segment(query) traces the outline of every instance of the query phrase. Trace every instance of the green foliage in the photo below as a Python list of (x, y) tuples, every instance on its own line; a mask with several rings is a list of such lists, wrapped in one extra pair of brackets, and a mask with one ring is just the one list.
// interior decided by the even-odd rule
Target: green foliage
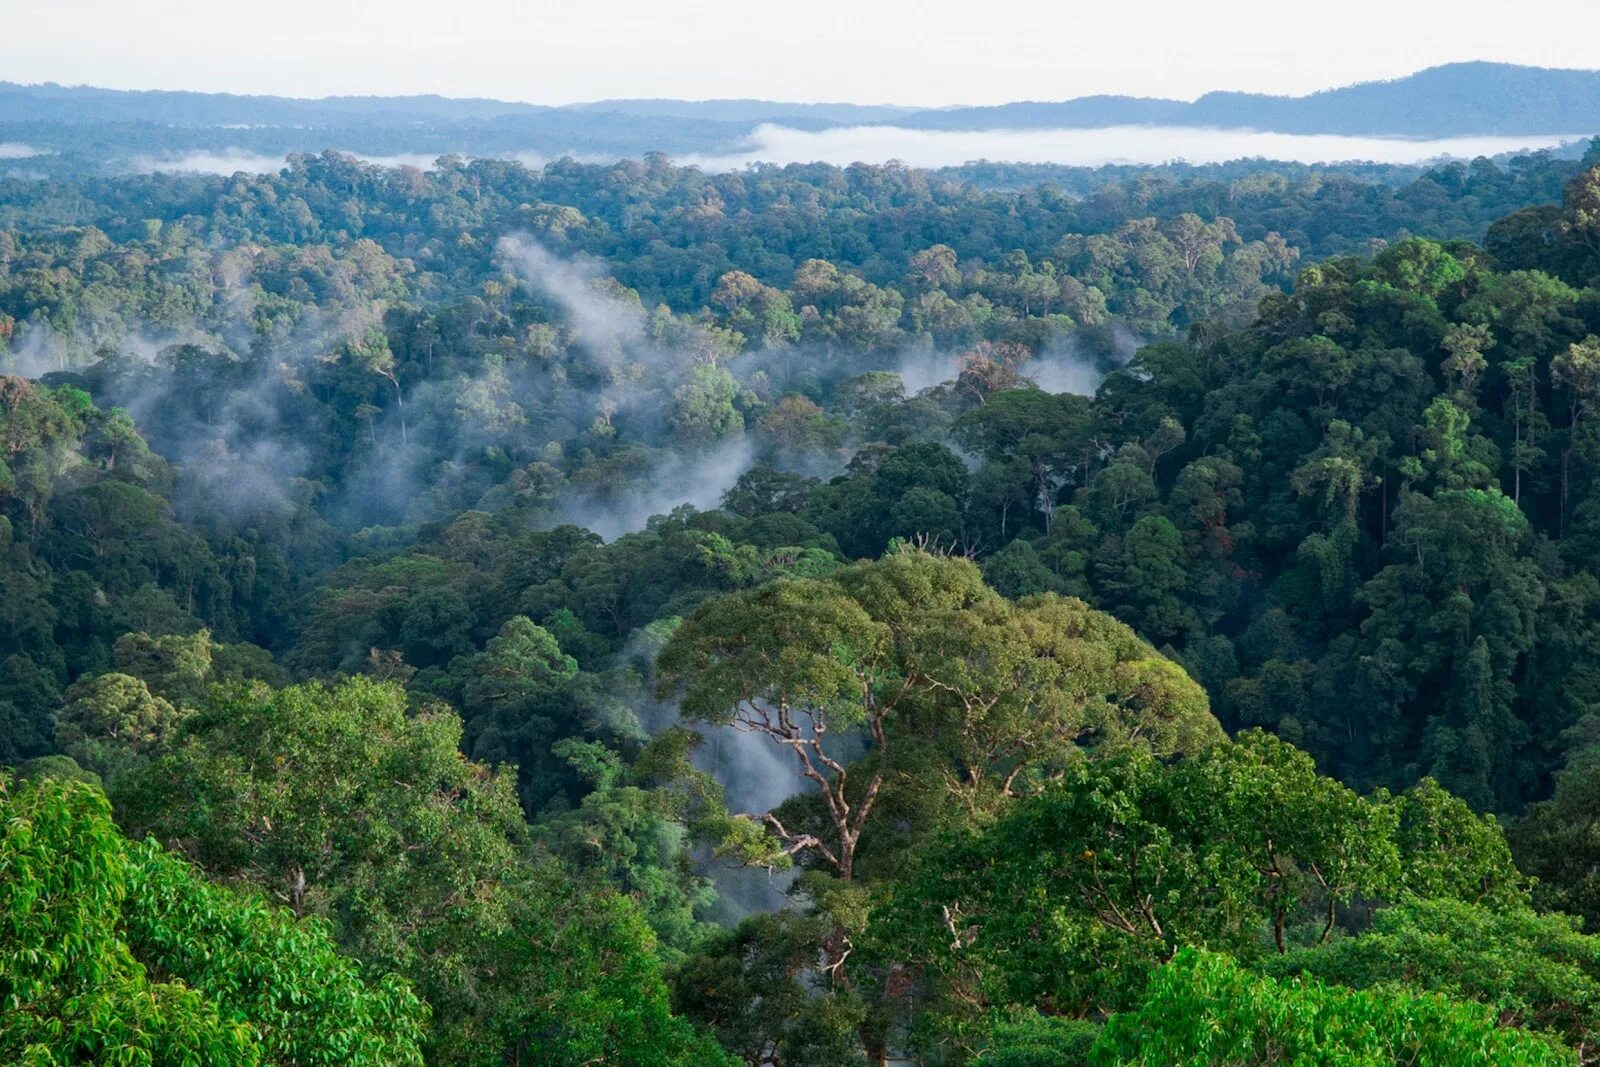
[[(425, 672), (473, 654), (517, 615), (543, 626), (567, 610), (585, 627), (562, 645), (592, 673), (639, 628), (715, 594), (881, 552), (897, 536), (975, 553), (1003, 592), (1078, 594), (1193, 665), (1222, 637), (1244, 652), (1201, 673), (1222, 722), (1278, 729), (1359, 786), (1401, 788), (1429, 773), (1479, 807), (1510, 811), (1543, 794), (1573, 709), (1541, 716), (1569, 668), (1549, 659), (1586, 637), (1538, 616), (1554, 584), (1589, 571), (1592, 474), (1600, 453), (1584, 346), (1596, 334), (1585, 176), (1563, 204), (1500, 230), (1488, 254), (1469, 245), (1493, 211), (1557, 198), (1580, 164), (1542, 158), (1413, 172), (1407, 193), (1362, 178), (1253, 163), (1235, 181), (1187, 170), (1074, 176), (1075, 197), (1032, 186), (985, 192), (904, 168), (797, 168), (734, 178), (666, 164), (526, 168), (487, 159), (396, 176), (332, 152), (238, 181), (167, 177), (16, 188), (0, 297), (12, 345), (48, 327), (68, 367), (47, 389), (15, 380), (4, 401), (7, 543), (0, 653), (37, 659), (60, 689), (105, 667), (106, 649), (127, 629), (260, 642), (307, 674), (363, 670), (375, 648)], [(771, 486), (640, 542), (579, 546), (527, 533), (576, 514), (607, 528), (646, 521), (636, 490), (683, 480), (669, 447), (697, 451), (739, 434), (760, 463), (850, 464), (828, 484)], [(603, 258), (615, 276), (591, 287), (615, 337), (547, 291), (514, 285), (515, 256), (488, 254), (506, 232), (529, 233), (552, 265), (577, 254)], [(620, 743), (620, 734), (556, 724), (550, 737), (482, 749), (519, 760), (531, 809), (553, 798), (528, 780), (564, 772), (547, 745), (572, 734)], [(0, 698), (11, 762), (50, 749), (49, 708)], [(914, 396), (887, 366), (917, 371), (924, 343), (956, 357), (956, 376)], [(150, 360), (129, 358), (129, 339), (149, 325), (185, 338)], [(1293, 650), (1246, 640), (1276, 610), (1295, 620)], [(1085, 389), (1114, 366), (1092, 398), (1028, 387), (1081, 370)], [(313, 321), (360, 324), (307, 342)], [(296, 459), (282, 463), (282, 427), (294, 427)], [(984, 465), (970, 473), (945, 431)], [(113, 405), (138, 401), (139, 427)], [(1129, 352), (1129, 333), (1160, 342)], [(57, 195), (80, 206), (57, 219)]]
[[(1319, 1004), (1317, 1019), (1370, 1021), (1364, 1062), (1385, 1062), (1395, 1010), (1480, 1033), (1479, 1020), (1410, 996), (1418, 986), (1485, 1002), (1511, 1020), (1588, 1041), (1588, 942), (1562, 920), (1534, 914), (1491, 810), (1507, 815), (1537, 903), (1597, 918), (1591, 709), (1600, 701), (1600, 420), (1595, 419), (1596, 171), (1549, 157), (1414, 170), (1245, 164), (1203, 169), (796, 167), (716, 175), (654, 159), (533, 169), (490, 158), (387, 171), (331, 152), (265, 175), (0, 178), (0, 367), (57, 366), (40, 381), (0, 377), (0, 758), (39, 791), (103, 777), (125, 828), (181, 846), (228, 890), (146, 845), (125, 845), (114, 940), (145, 973), (106, 956), (105, 1019), (168, 1014), (173, 1048), (234, 1041), (239, 1062), (338, 1059), (314, 1042), (418, 1041), (396, 972), (434, 1009), (422, 1044), (435, 1062), (719, 1062), (721, 1054), (668, 1009), (660, 963), (673, 964), (679, 1005), (751, 1062), (873, 1063), (909, 1049), (941, 1061), (1073, 1062), (1106, 1012), (1132, 1009), (1189, 945), (1227, 953), (1246, 967), (1334, 968), (1360, 995), (1235, 975), (1256, 1005)], [(693, 723), (757, 729), (804, 788), (773, 810), (740, 813), (705, 746), (646, 693), (657, 683)], [(716, 934), (710, 863), (800, 866), (789, 910)], [(305, 958), (321, 1037), (302, 1033), (256, 961), (283, 951)], [(721, 510), (648, 513), (726, 490)], [(169, 1041), (109, 1024), (84, 1041)], [(75, 175), (71, 152), (28, 163)], [(360, 958), (365, 988), (324, 944)], [(295, 921), (234, 890), (291, 905)]]
[(734, 1063), (715, 1042), (672, 1014), (655, 949), (655, 939), (640, 910), (629, 899), (613, 892), (575, 889), (570, 872), (554, 863), (541, 863), (516, 878), (503, 918), (458, 948), (476, 970), (470, 1017), (462, 1026), (445, 1027), (438, 1040), (440, 1061), (489, 1067), (516, 1059), (567, 1067), (598, 1063), (625, 1063), (667, 1067), (721, 1067)]
[(1498, 910), (1457, 900), (1412, 898), (1377, 912), (1372, 930), (1268, 961), (1266, 969), (1275, 976), (1309, 975), (1329, 983), (1360, 989), (1401, 985), (1487, 1004), (1500, 1025), (1552, 1032), (1573, 1048), (1593, 1048), (1600, 1028), (1600, 939), (1579, 933), (1577, 921), (1562, 915), (1539, 915), (1525, 908)]
[[(411, 714), (398, 686), (357, 677), (334, 688), (313, 684), (279, 690), (239, 683), (218, 689), (162, 754), (120, 781), (114, 793), (123, 824), (179, 842), (214, 877), (270, 893), (299, 913), (325, 917), (340, 945), (370, 966), (407, 975), (434, 1012), (427, 1048), (438, 1063), (486, 1064), (519, 1055), (554, 1064), (620, 1061), (687, 1063), (716, 1052), (670, 1015), (653, 936), (636, 904), (603, 887), (584, 884), (550, 858), (533, 858), (509, 769), (494, 771), (461, 755), (462, 723), (446, 709)], [(514, 690), (521, 674), (497, 680)]]
[[(1168, 765), (1137, 749), (1108, 758), (1078, 761), (1038, 797), (1020, 801), (989, 826), (972, 827), (923, 855), (915, 870), (896, 885), (871, 921), (874, 953), (922, 969), (944, 1017), (936, 1028), (948, 1039), (966, 1027), (963, 1005), (1022, 1005), (1075, 1016), (1127, 1009), (1138, 1002), (1149, 975), (1183, 946), (1200, 946), (1251, 962), (1303, 945), (1328, 942), (1361, 907), (1427, 885), (1443, 899), (1518, 901), (1522, 883), (1495, 828), (1452, 799), (1447, 817), (1426, 821), (1414, 817), (1411, 798), (1363, 797), (1317, 772), (1309, 757), (1268, 734), (1252, 733)], [(1453, 880), (1438, 873), (1451, 864), (1462, 872)], [(1431, 790), (1423, 790), (1424, 803), (1443, 804)]]
[(75, 1062), (266, 1064), (422, 1064), (420, 1044), (426, 1013), (406, 983), (389, 975), (368, 987), (355, 962), (337, 954), (324, 926), (206, 882), (192, 866), (150, 842), (132, 844), (117, 834), (103, 796), (86, 786), (49, 779), (17, 784), (0, 775), (0, 872), (0, 909), (7, 917), (0, 947), (0, 1053), (10, 1062), (42, 1065)]
[(998, 1067), (1081, 1067), (1088, 1064), (1091, 1049), (1100, 1034), (1101, 1026), (1084, 1020), (1042, 1015), (1037, 1012), (1026, 1012), (995, 1020), (978, 1061)]
[(125, 826), (184, 843), (196, 860), (213, 874), (245, 879), (289, 902), (297, 911), (348, 916), (354, 927), (343, 938), (388, 944), (402, 916), (422, 914), (449, 897), (470, 898), (512, 864), (524, 832), (507, 776), (467, 762), (459, 753), (460, 721), (446, 711), (410, 717), (401, 691), (360, 677), (333, 689), (314, 684), (275, 691), (243, 684), (221, 691), (187, 724), (179, 740), (113, 793)]
[(1228, 957), (1186, 948), (1156, 974), (1147, 998), (1137, 1011), (1111, 1018), (1088, 1061), (1097, 1065), (1292, 1063), (1339, 1065), (1379, 1065), (1425, 1063), (1472, 1065), (1552, 1065), (1577, 1063), (1576, 1054), (1536, 1035), (1498, 1027), (1488, 1009), (1435, 995), (1404, 990), (1353, 991), (1309, 981), (1280, 982), (1253, 974)]
[(1600, 849), (1597, 818), (1600, 814), (1600, 763), (1594, 732), (1600, 721), (1588, 716), (1573, 730), (1574, 753), (1557, 777), (1553, 797), (1531, 806), (1523, 819), (1511, 825), (1509, 831), (1518, 863), (1535, 879), (1534, 899), (1542, 907), (1580, 915), (1591, 930), (1600, 928), (1600, 869), (1596, 864)]
[(708, 880), (689, 865), (685, 853), (691, 837), (712, 842), (719, 852), (757, 859), (741, 851), (749, 823), (731, 818), (723, 802), (721, 788), (709, 774), (695, 770), (688, 762), (688, 748), (669, 753), (676, 740), (689, 741), (688, 731), (668, 730), (656, 739), (631, 768), (625, 768), (615, 753), (599, 743), (564, 740), (554, 747), (593, 788), (576, 808), (544, 817), (536, 834), (573, 868), (594, 872), (636, 901), (660, 942), (659, 953), (670, 964), (710, 933), (702, 918), (716, 897)]
[(829, 933), (826, 917), (786, 912), (745, 918), (734, 930), (722, 932), (673, 974), (674, 1007), (685, 1015), (706, 1020), (721, 1044), (745, 1063), (782, 1062), (816, 1067), (866, 1064), (856, 1032), (865, 1015), (862, 1003), (848, 994), (808, 989), (805, 974), (815, 964), (817, 944)]
[(116, 778), (168, 742), (180, 726), (183, 715), (166, 700), (152, 694), (141, 679), (118, 673), (109, 673), (82, 680), (68, 689), (56, 721), (55, 738), (63, 750), (83, 767), (104, 779)]
[[(662, 694), (682, 689), (684, 714), (693, 721), (728, 724), (765, 736), (793, 753), (799, 776), (818, 785), (820, 830), (790, 830), (781, 814), (767, 820), (785, 850), (816, 855), (848, 881), (874, 806), (882, 801), (902, 825), (901, 849), (936, 826), (940, 809), (977, 815), (1057, 774), (1082, 748), (1116, 749), (1133, 743), (1163, 754), (1196, 750), (1222, 736), (1202, 693), (1180, 668), (1159, 656), (1125, 627), (1077, 601), (1048, 596), (1010, 603), (988, 589), (970, 562), (902, 548), (877, 561), (856, 564), (820, 579), (785, 580), (707, 603), (677, 629), (658, 659)], [(856, 739), (872, 751), (858, 766), (846, 766), (838, 746)]]

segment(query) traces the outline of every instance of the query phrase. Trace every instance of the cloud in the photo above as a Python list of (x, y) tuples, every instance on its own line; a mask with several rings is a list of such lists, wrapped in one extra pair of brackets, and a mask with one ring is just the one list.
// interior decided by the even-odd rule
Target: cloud
[(914, 395), (925, 389), (956, 379), (959, 373), (959, 367), (955, 353), (930, 349), (921, 349), (905, 352), (895, 370), (903, 382), (907, 395)]
[[(629, 441), (664, 442), (675, 384), (702, 359), (695, 346), (704, 338), (697, 327), (681, 323), (673, 341), (664, 343), (649, 335), (642, 306), (609, 290), (605, 265), (588, 257), (561, 258), (527, 235), (503, 237), (496, 249), (501, 261), (534, 292), (548, 299), (561, 314), (575, 344), (612, 378), (584, 396), (584, 406), (592, 413), (605, 409), (627, 419)], [(707, 447), (665, 452), (629, 473), (626, 484), (574, 490), (561, 509), (562, 519), (590, 529), (609, 540), (644, 527), (648, 519), (687, 503), (700, 511), (717, 508), (722, 496), (755, 461), (755, 446), (739, 433)]]
[(747, 145), (729, 153), (686, 157), (681, 162), (715, 171), (735, 170), (758, 162), (779, 164), (821, 162), (844, 166), (857, 162), (876, 163), (898, 160), (915, 167), (953, 166), (977, 160), (1093, 166), (1123, 163), (1152, 165), (1176, 161), (1203, 164), (1258, 157), (1309, 163), (1360, 161), (1387, 163), (1418, 163), (1447, 157), (1468, 159), (1560, 145), (1583, 139), (1582, 135), (1484, 136), (1422, 140), (1398, 138), (1287, 134), (1243, 129), (1188, 127), (1118, 126), (1101, 128), (958, 131), (928, 131), (889, 126), (854, 126), (812, 132), (766, 123), (754, 129)]
[(51, 372), (66, 370), (71, 366), (71, 350), (67, 342), (53, 331), (46, 322), (29, 322), (19, 330), (19, 335), (13, 342), (9, 352), (0, 356), (0, 364), (6, 373), (35, 378)]
[(367, 163), (387, 168), (395, 168), (407, 166), (426, 171), (433, 169), (441, 153), (403, 153), (383, 155), (367, 155), (359, 153), (343, 153), (353, 155)]
[[(259, 152), (241, 148), (226, 148), (218, 150), (199, 150), (159, 155), (138, 155), (127, 161), (131, 171), (143, 174), (181, 172), (230, 176), (235, 173), (264, 174), (277, 172), (287, 166), (287, 153), (278, 154)], [(371, 155), (334, 149), (342, 154), (385, 168), (408, 166), (424, 170), (432, 170), (442, 153), (405, 153), (382, 155)]]
[(706, 453), (690, 455), (670, 453), (646, 473), (631, 479), (621, 493), (579, 494), (569, 498), (561, 509), (563, 520), (590, 529), (609, 541), (628, 533), (643, 529), (651, 516), (666, 514), (685, 503), (701, 511), (718, 508), (722, 497), (755, 461), (756, 450), (749, 440), (741, 436), (726, 441)]
[(1045, 392), (1092, 396), (1109, 371), (1126, 364), (1146, 342), (1119, 322), (1088, 332), (1069, 334), (1052, 344), (1023, 366), (1023, 373)]
[[(287, 153), (271, 153), (242, 148), (222, 148), (135, 155), (123, 162), (127, 170), (141, 174), (184, 172), (230, 176), (235, 173), (264, 174), (276, 172), (287, 165)], [(434, 169), (440, 157), (451, 155), (464, 159), (485, 158), (517, 162), (532, 170), (540, 170), (555, 158), (570, 157), (581, 163), (613, 163), (619, 156), (571, 152), (552, 155), (533, 151), (519, 151), (481, 155), (463, 152), (426, 152), (375, 154), (332, 148), (336, 152), (384, 168), (413, 167), (426, 171)], [(0, 160), (28, 158), (49, 153), (19, 143), (0, 141)]]
[(608, 359), (639, 343), (644, 334), (644, 316), (641, 308), (602, 291), (598, 285), (607, 275), (603, 263), (589, 258), (566, 259), (558, 256), (525, 234), (503, 237), (496, 247), (500, 259), (532, 289), (554, 300), (571, 324), (575, 341), (594, 356)]
[(129, 162), (129, 167), (136, 173), (146, 174), (176, 172), (211, 174), (227, 176), (239, 172), (261, 174), (276, 172), (286, 165), (284, 156), (266, 154), (240, 149), (224, 149), (219, 151), (201, 150), (166, 156), (146, 155), (135, 156)]

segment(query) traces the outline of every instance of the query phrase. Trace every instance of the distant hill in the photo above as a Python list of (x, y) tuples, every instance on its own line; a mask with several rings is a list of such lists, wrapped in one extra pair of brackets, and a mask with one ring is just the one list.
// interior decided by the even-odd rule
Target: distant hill
[(0, 171), (50, 174), (83, 166), (114, 170), (197, 153), (250, 154), (270, 162), (288, 153), (336, 149), (376, 156), (426, 156), (450, 153), (550, 158), (561, 155), (614, 159), (659, 151), (680, 157), (741, 152), (758, 124), (774, 124), (813, 131), (844, 126), (881, 125), (956, 131), (1153, 125), (1248, 128), (1280, 132), (1419, 137), (1570, 134), (1581, 137), (1600, 132), (1600, 71), (1555, 70), (1490, 63), (1463, 63), (1437, 67), (1391, 81), (1366, 83), (1295, 97), (1214, 91), (1192, 102), (1106, 95), (1059, 101), (932, 109), (841, 103), (792, 103), (746, 99), (703, 100), (617, 99), (557, 107), (486, 99), (457, 99), (431, 95), (307, 99), (172, 91), (131, 91), (0, 82)]
[(313, 99), (175, 91), (128, 91), (52, 84), (28, 85), (0, 82), (0, 121), (31, 121), (79, 124), (106, 122), (151, 122), (186, 125), (339, 125), (354, 121), (469, 121), (548, 112), (556, 109), (537, 105), (480, 99), (455, 99), (432, 95), (393, 97), (350, 96)]
[(842, 125), (896, 122), (922, 109), (890, 105), (864, 105), (845, 103), (787, 103), (755, 99), (724, 99), (693, 101), (651, 98), (606, 100), (569, 106), (570, 110), (613, 112), (640, 116), (705, 119), (751, 123), (772, 122)]
[(1192, 102), (1117, 96), (1086, 97), (1057, 103), (1015, 103), (992, 107), (957, 108), (918, 112), (898, 120), (895, 124), (924, 129), (1071, 128), (1129, 124), (1242, 127), (1278, 132), (1429, 137), (1568, 133), (1589, 134), (1600, 130), (1600, 71), (1557, 70), (1484, 62), (1443, 65), (1395, 80), (1359, 84), (1296, 97), (1228, 92), (1211, 92)]
[(703, 100), (615, 99), (557, 107), (484, 99), (457, 99), (431, 95), (395, 97), (350, 96), (316, 99), (161, 91), (131, 91), (0, 82), (0, 122), (36, 121), (66, 123), (137, 121), (185, 125), (315, 125), (477, 122), (609, 114), (668, 120), (750, 125), (769, 121), (815, 127), (885, 123), (921, 129), (1070, 128), (1128, 124), (1246, 127), (1290, 133), (1380, 134), (1415, 136), (1600, 132), (1600, 70), (1560, 70), (1471, 61), (1437, 67), (1389, 81), (1363, 83), (1298, 97), (1213, 91), (1192, 102), (1101, 94), (1058, 102), (1017, 102), (995, 106), (934, 109), (840, 103), (790, 103), (750, 99)]
[(633, 99), (605, 100), (559, 107), (477, 98), (451, 98), (434, 95), (396, 96), (345, 96), (314, 99), (175, 91), (138, 91), (0, 82), (0, 122), (36, 121), (66, 123), (141, 122), (201, 126), (345, 126), (355, 123), (425, 123), (482, 122), (545, 117), (611, 114), (699, 122), (732, 122), (744, 127), (763, 122), (779, 122), (812, 127), (892, 121), (915, 112), (918, 108), (840, 103), (788, 103), (750, 99), (707, 100)]

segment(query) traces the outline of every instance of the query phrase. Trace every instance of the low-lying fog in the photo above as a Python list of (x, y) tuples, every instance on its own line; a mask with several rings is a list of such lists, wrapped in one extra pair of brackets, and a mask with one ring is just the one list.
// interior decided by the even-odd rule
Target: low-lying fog
[[(810, 132), (767, 123), (753, 130), (746, 144), (731, 153), (682, 156), (677, 162), (713, 171), (735, 170), (757, 162), (778, 164), (822, 162), (843, 166), (858, 162), (875, 164), (898, 160), (915, 167), (954, 166), (977, 160), (1093, 166), (1119, 163), (1155, 165), (1177, 161), (1200, 164), (1255, 158), (1307, 163), (1364, 162), (1407, 164), (1451, 158), (1466, 159), (1554, 147), (1585, 139), (1587, 135), (1561, 134), (1412, 139), (1393, 137), (1289, 134), (1250, 130), (1192, 127), (1120, 126), (1099, 128), (961, 131), (924, 131), (891, 126), (854, 126)], [(129, 165), (136, 172), (172, 171), (229, 174), (239, 171), (265, 173), (283, 168), (284, 156), (228, 149), (136, 157)], [(436, 157), (423, 154), (373, 155), (350, 153), (378, 165), (431, 167)], [(501, 154), (536, 168), (553, 157), (534, 152)], [(611, 162), (610, 158), (574, 153), (583, 162)]]
[(1102, 128), (960, 131), (928, 131), (886, 126), (842, 127), (813, 132), (765, 124), (753, 131), (749, 147), (736, 153), (684, 159), (710, 170), (736, 169), (754, 162), (824, 162), (843, 166), (854, 162), (879, 163), (897, 159), (911, 166), (935, 168), (978, 160), (1094, 166), (1116, 163), (1155, 164), (1180, 161), (1201, 165), (1255, 157), (1313, 164), (1358, 161), (1400, 164), (1423, 162), (1448, 157), (1467, 159), (1556, 146), (1584, 138), (1575, 134), (1461, 137), (1428, 139), (1289, 134), (1251, 130), (1192, 127), (1120, 126)]
[[(140, 155), (126, 161), (127, 169), (140, 174), (172, 172), (230, 175), (238, 172), (264, 174), (279, 171), (286, 165), (286, 155), (258, 152), (245, 149), (220, 149)], [(366, 162), (386, 167), (411, 166), (426, 170), (431, 169), (441, 154), (416, 153), (385, 155), (348, 151), (335, 148)], [(554, 157), (532, 152), (505, 153), (501, 158), (512, 159), (534, 169), (541, 168)]]

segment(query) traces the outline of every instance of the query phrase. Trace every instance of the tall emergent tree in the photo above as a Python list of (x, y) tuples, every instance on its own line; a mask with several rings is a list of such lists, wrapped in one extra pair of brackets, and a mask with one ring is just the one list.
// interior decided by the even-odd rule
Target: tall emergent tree
[(819, 827), (790, 827), (778, 812), (753, 813), (771, 829), (783, 854), (814, 857), (846, 883), (853, 878), (864, 833), (885, 790), (952, 800), (969, 813), (983, 811), (1058, 772), (1080, 749), (1138, 744), (1162, 754), (1195, 750), (1222, 736), (1199, 686), (1119, 623), (1073, 600), (1047, 596), (1011, 603), (988, 588), (970, 561), (904, 548), (817, 579), (783, 580), (708, 602), (683, 623), (658, 657), (662, 695), (681, 693), (685, 717), (754, 732), (792, 752), (797, 772), (814, 790), (826, 815)]

